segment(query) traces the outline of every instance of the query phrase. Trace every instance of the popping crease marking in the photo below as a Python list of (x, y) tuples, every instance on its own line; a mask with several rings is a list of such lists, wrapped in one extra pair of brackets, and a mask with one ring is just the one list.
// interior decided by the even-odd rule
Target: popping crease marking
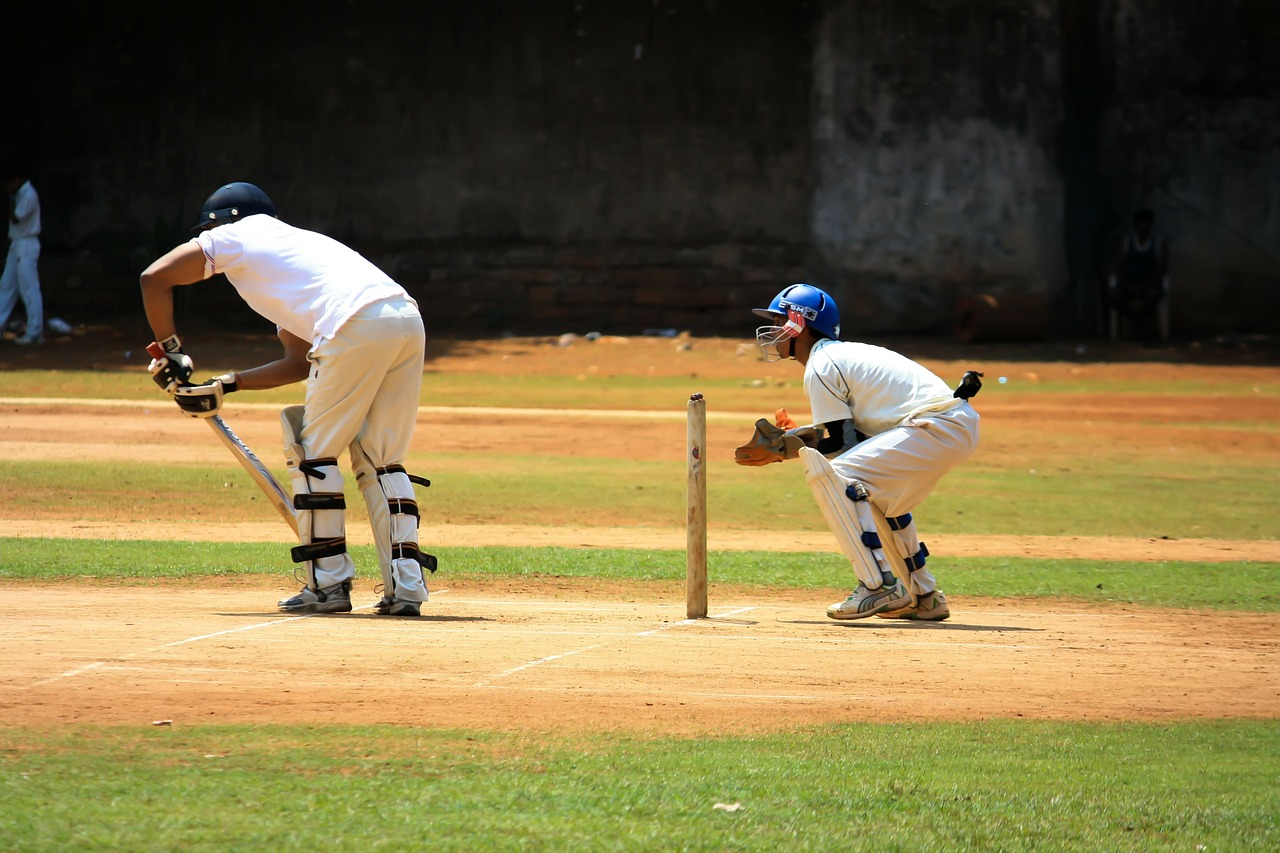
[[(324, 614), (300, 614), (211, 633), (175, 641), (139, 651), (128, 653), (120, 656), (115, 660), (127, 660), (134, 657), (196, 642), (246, 631), (286, 624)], [(85, 665), (35, 682), (20, 689), (31, 689), (49, 684), (61, 680), (71, 678), (96, 669), (119, 669), (108, 665), (107, 661), (96, 661)], [(375, 605), (371, 604), (353, 608), (354, 610), (369, 609)], [(435, 590), (436, 595), (446, 593), (447, 589)]]
[[(541, 658), (498, 673), (490, 678), (475, 684), (476, 688), (488, 686), (495, 681), (531, 668), (602, 647), (605, 643), (598, 643), (589, 646)], [(636, 633), (622, 635), (626, 637), (639, 637), (650, 636), (677, 627), (694, 624), (705, 620), (693, 619), (687, 619), (657, 628)], [(723, 618), (754, 610), (756, 607), (746, 607), (708, 618)]]
[[(138, 656), (203, 640), (224, 636), (245, 631), (275, 626), (313, 617), (322, 614), (302, 614), (250, 625), (183, 639), (143, 650), (120, 655), (116, 660), (125, 660)], [(27, 689), (38, 687), (63, 679), (74, 677), (90, 670), (107, 667), (107, 661), (99, 661), (32, 683)]]

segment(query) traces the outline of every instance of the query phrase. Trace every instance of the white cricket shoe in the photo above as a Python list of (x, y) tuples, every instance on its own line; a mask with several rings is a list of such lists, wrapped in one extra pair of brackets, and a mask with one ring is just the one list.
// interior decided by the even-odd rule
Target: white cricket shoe
[(315, 591), (305, 586), (296, 596), (278, 602), (278, 609), (283, 612), (294, 613), (321, 613), (350, 612), (352, 608), (350, 597), (351, 582), (346, 581)]
[(380, 615), (407, 616), (420, 616), (420, 602), (397, 599), (384, 595), (373, 607), (373, 613)]
[(872, 591), (860, 582), (855, 590), (843, 601), (827, 607), (827, 617), (838, 620), (852, 620), (870, 617), (883, 611), (899, 609), (910, 604), (913, 598), (896, 578), (892, 584), (887, 583)]

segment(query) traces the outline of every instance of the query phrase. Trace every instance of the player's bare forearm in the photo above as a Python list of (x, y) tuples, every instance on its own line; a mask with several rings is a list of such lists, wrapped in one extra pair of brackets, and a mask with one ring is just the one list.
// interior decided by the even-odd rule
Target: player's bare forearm
[(173, 314), (173, 298), (172, 291), (174, 287), (198, 282), (204, 278), (205, 259), (203, 253), (197, 244), (189, 242), (179, 246), (152, 262), (139, 278), (146, 317), (156, 339), (162, 341), (176, 333)]
[(256, 367), (236, 372), (237, 390), (264, 390), (294, 383), (307, 378), (309, 366), (305, 361), (300, 365), (287, 357)]
[(278, 387), (307, 379), (311, 363), (306, 359), (310, 351), (310, 343), (282, 329), (278, 333), (284, 352), (279, 359), (257, 367), (237, 372), (237, 390), (261, 390)]
[(149, 285), (144, 275), (142, 282), (142, 294), (146, 318), (156, 340), (163, 341), (176, 333), (174, 319), (172, 288)]

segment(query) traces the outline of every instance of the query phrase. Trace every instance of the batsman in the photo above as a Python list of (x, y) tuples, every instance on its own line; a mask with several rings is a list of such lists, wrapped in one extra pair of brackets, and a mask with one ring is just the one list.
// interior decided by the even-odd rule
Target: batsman
[[(150, 363), (152, 377), (192, 417), (211, 417), (219, 412), (226, 394), (277, 387), (306, 379), (305, 403), (282, 411), (283, 444), (290, 476), (299, 543), (290, 553), (304, 585), (298, 594), (277, 603), (280, 611), (291, 613), (340, 613), (352, 611), (351, 590), (356, 571), (346, 542), (344, 480), (337, 458), (347, 450), (357, 485), (368, 507), (382, 578), (382, 596), (373, 609), (383, 615), (418, 616), (429, 594), (423, 569), (435, 571), (435, 558), (420, 551), (418, 540), (419, 511), (412, 483), (425, 481), (408, 474), (404, 466), (416, 423), (425, 345), (424, 325), (416, 302), (395, 281), (355, 251), (329, 237), (281, 222), (270, 198), (255, 185), (238, 181), (221, 186), (205, 201), (192, 239), (155, 260), (140, 276), (146, 317), (164, 353)], [(207, 280), (221, 272), (250, 307), (275, 325), (284, 352), (268, 363), (192, 383), (193, 365), (175, 328), (173, 289)]]
[(918, 536), (912, 513), (946, 473), (973, 455), (979, 441), (979, 417), (968, 401), (981, 388), (980, 373), (968, 371), (955, 391), (925, 367), (894, 351), (864, 343), (840, 341), (840, 315), (834, 300), (820, 288), (799, 282), (782, 290), (767, 307), (752, 312), (772, 322), (758, 328), (755, 338), (766, 362), (793, 359), (804, 367), (803, 382), (815, 424), (798, 427), (779, 409), (776, 422), (760, 419), (751, 440), (735, 451), (736, 463), (753, 467), (797, 458), (802, 459), (811, 491), (857, 578), (857, 586), (845, 600), (827, 608), (830, 619), (853, 620), (871, 617), (940, 621), (950, 616), (947, 600), (925, 562), (930, 552)]

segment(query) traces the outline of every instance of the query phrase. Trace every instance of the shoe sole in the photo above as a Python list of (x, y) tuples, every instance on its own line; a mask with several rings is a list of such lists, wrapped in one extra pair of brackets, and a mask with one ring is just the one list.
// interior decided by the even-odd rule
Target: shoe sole
[(351, 612), (353, 606), (348, 601), (334, 604), (322, 603), (318, 604), (312, 603), (289, 608), (278, 603), (278, 610), (285, 613), (304, 614), (343, 613)]
[(950, 614), (949, 609), (948, 611), (926, 615), (916, 613), (896, 618), (902, 618), (914, 621), (930, 621), (937, 622), (944, 621), (949, 618)]

